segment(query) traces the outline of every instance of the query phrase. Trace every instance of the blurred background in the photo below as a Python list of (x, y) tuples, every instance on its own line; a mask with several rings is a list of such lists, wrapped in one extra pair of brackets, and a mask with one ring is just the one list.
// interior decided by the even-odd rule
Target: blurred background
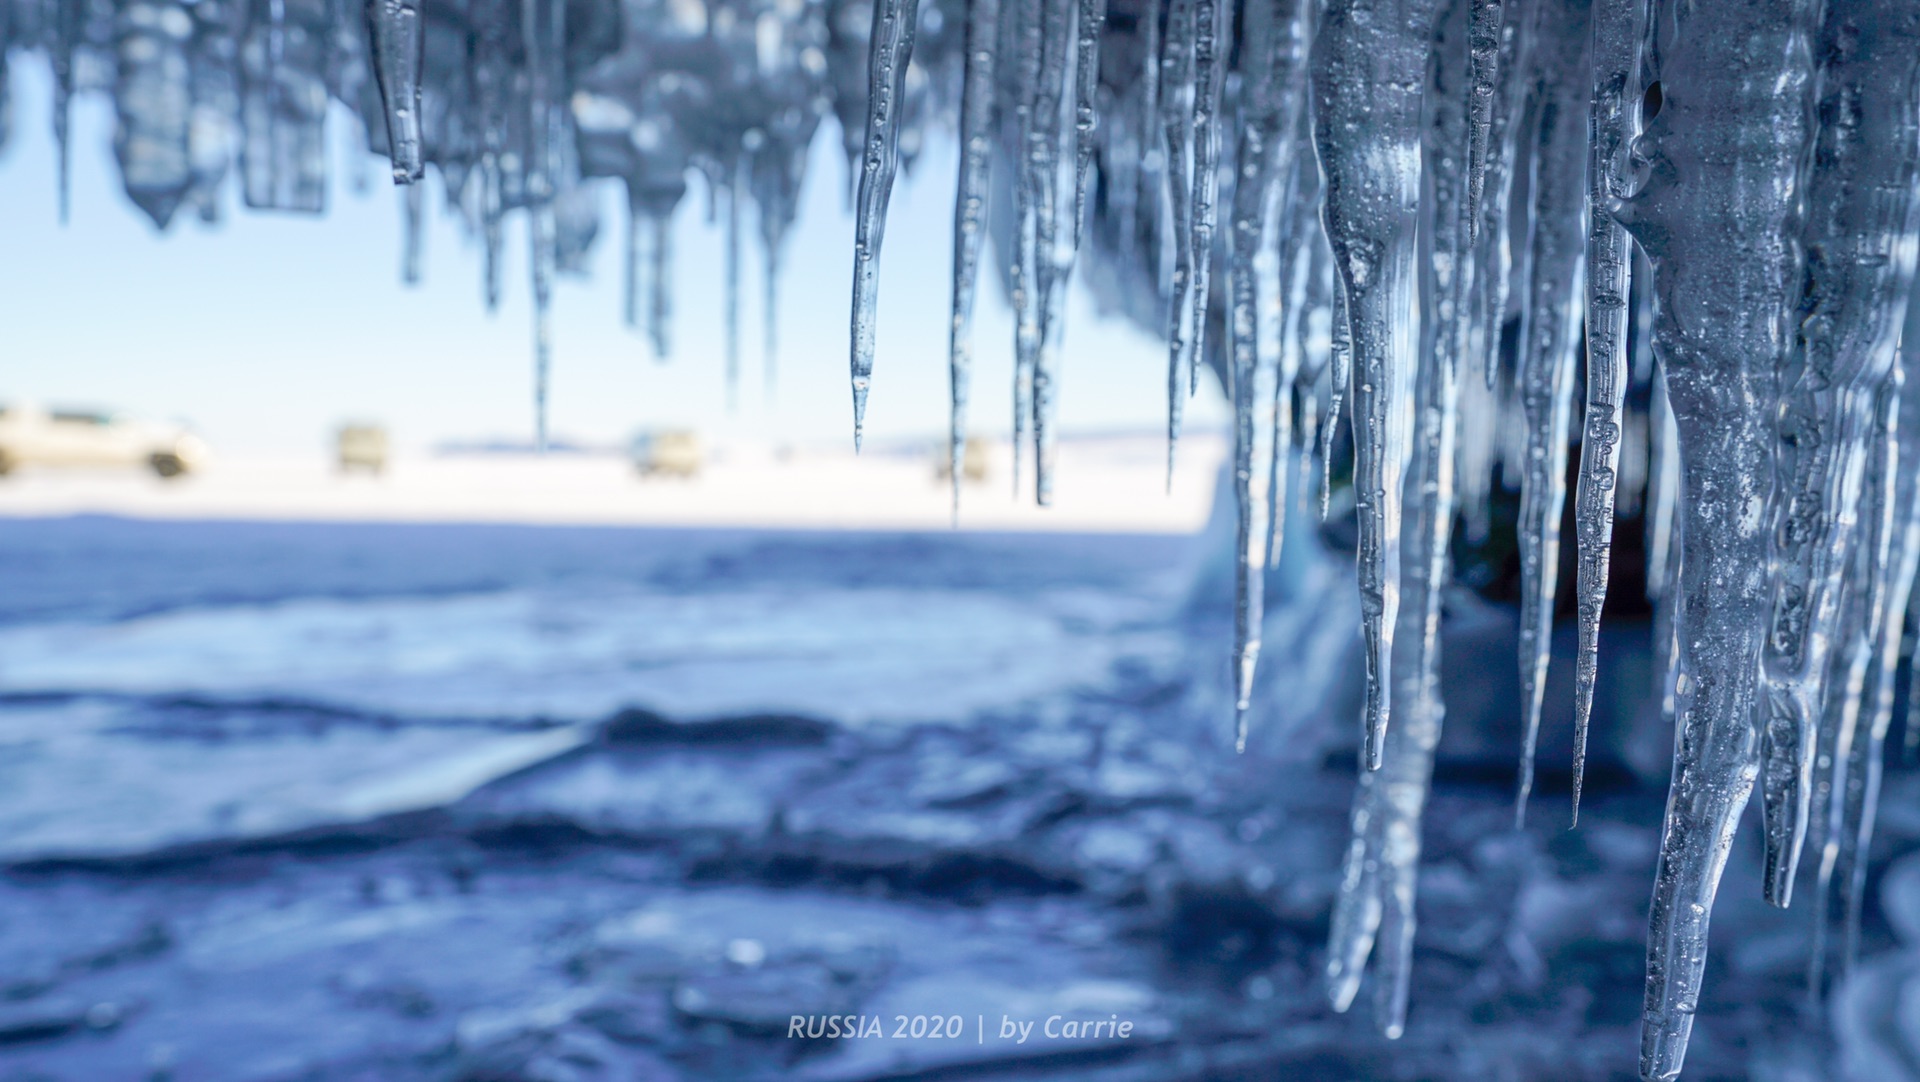
[[(7, 346), (0, 384), (0, 1078), (41, 1080), (1432, 1079), (1627, 1079), (1637, 1058), (1646, 912), (1672, 736), (1660, 726), (1637, 519), (1622, 522), (1583, 824), (1567, 832), (1571, 626), (1559, 629), (1534, 817), (1516, 832), (1510, 807), (1519, 734), (1511, 491), (1485, 540), (1464, 549), (1445, 627), (1447, 719), (1426, 833), (1411, 1024), (1397, 1043), (1328, 1007), (1320, 978), (1353, 792), (1359, 676), (1348, 504), (1321, 528), (1295, 488), (1285, 551), (1273, 573), (1251, 746), (1233, 754), (1228, 693), (1233, 505), (1223, 478), (1226, 411), (1217, 381), (1204, 378), (1168, 485), (1162, 342), (1071, 290), (1055, 508), (1012, 498), (1010, 314), (999, 290), (983, 289), (974, 398), (957, 523), (943, 475), (953, 140), (932, 139), (895, 194), (866, 453), (848, 445), (846, 164), (831, 138), (815, 141), (788, 253), (771, 362), (761, 345), (761, 291), (743, 289), (745, 349), (732, 393), (724, 372), (724, 224), (691, 208), (674, 217), (675, 346), (665, 364), (623, 320), (618, 245), (600, 243), (555, 294), (551, 452), (532, 454), (527, 291), (485, 310), (474, 245), (428, 174), (418, 281), (400, 288), (407, 216), (353, 111), (329, 105), (326, 218), (239, 213), (155, 229), (118, 190), (112, 98), (84, 92), (73, 101), (71, 220), (59, 225), (48, 66), (16, 52), (0, 203), (10, 209), (0, 282)], [(1758, 829), (1741, 834), (1722, 898), (1689, 1078), (1897, 1077), (1918, 1063), (1903, 1002), (1920, 904), (1916, 778), (1894, 766), (1874, 854), (1860, 978), (1831, 1002), (1806, 994), (1809, 913), (1760, 903)], [(793, 1016), (877, 1018), (882, 1036), (791, 1032)], [(519, 229), (503, 249), (509, 282), (526, 277)], [(1092, 1036), (1065, 1035), (1065, 1021), (1116, 1023)]]

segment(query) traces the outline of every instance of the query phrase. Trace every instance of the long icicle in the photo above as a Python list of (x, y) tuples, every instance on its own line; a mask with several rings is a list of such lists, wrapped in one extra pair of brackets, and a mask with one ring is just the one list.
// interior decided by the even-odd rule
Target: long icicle
[(1255, 262), (1268, 229), (1276, 178), (1289, 168), (1293, 145), (1290, 121), (1298, 96), (1295, 77), (1305, 61), (1305, 43), (1298, 31), (1303, 0), (1257, 0), (1247, 9), (1247, 42), (1252, 50), (1243, 84), (1244, 103), (1231, 214), (1230, 331), (1231, 391), (1235, 414), (1234, 480), (1237, 503), (1235, 638), (1232, 667), (1235, 696), (1236, 749), (1245, 750), (1247, 721), (1261, 639), (1268, 517), (1274, 513), (1268, 502), (1270, 478), (1260, 472), (1273, 466), (1270, 448), (1263, 463), (1255, 435), (1271, 435), (1271, 424), (1261, 434), (1258, 416), (1262, 403), (1276, 401), (1265, 380), (1259, 340), (1259, 294)]
[[(1421, 171), (1420, 154), (1424, 79), (1407, 80), (1407, 71), (1425, 71), (1435, 5), (1432, 0), (1330, 0), (1316, 38), (1312, 68), (1316, 144), (1325, 185), (1323, 215), (1346, 308), (1352, 352), (1353, 431), (1356, 454), (1354, 485), (1358, 523), (1357, 559), (1366, 665), (1364, 764), (1377, 769), (1390, 714), (1389, 689), (1394, 631), (1399, 606), (1401, 478), (1409, 438), (1407, 402), (1417, 361), (1415, 264)], [(1370, 133), (1364, 141), (1347, 137), (1358, 130)]]
[[(1860, 750), (1861, 768), (1850, 772), (1844, 794), (1843, 834), (1837, 864), (1844, 923), (1841, 959), (1842, 973), (1850, 970), (1858, 955), (1867, 875), (1867, 860), (1875, 823), (1884, 767), (1885, 743), (1892, 719), (1904, 624), (1920, 560), (1920, 378), (1905, 379), (1904, 374), (1920, 356), (1920, 342), (1902, 348), (1902, 357), (1892, 381), (1899, 402), (1896, 425), (1897, 440), (1891, 461), (1895, 468), (1898, 536), (1893, 539), (1897, 560), (1892, 563), (1877, 636), (1873, 693), (1867, 739)], [(1910, 330), (1920, 330), (1920, 306), (1909, 300), (1906, 324)]]
[(1692, 1028), (1705, 969), (1712, 907), (1737, 825), (1760, 767), (1755, 712), (1760, 648), (1768, 602), (1764, 508), (1771, 489), (1773, 430), (1767, 411), (1753, 406), (1774, 401), (1800, 267), (1791, 234), (1810, 115), (1806, 0), (1761, 0), (1752, 4), (1675, 7), (1674, 37), (1688, 46), (1661, 57), (1662, 107), (1635, 145), (1636, 157), (1648, 163), (1647, 182), (1620, 208), (1624, 222), (1650, 258), (1658, 305), (1654, 336), (1678, 430), (1683, 494), (1676, 624), (1679, 665), (1676, 753), (1650, 914), (1640, 1071), (1651, 1082), (1678, 1078)]
[(1597, 673), (1600, 624), (1606, 600), (1623, 429), (1623, 401), (1628, 380), (1626, 340), (1631, 252), (1625, 230), (1611, 217), (1612, 200), (1625, 196), (1625, 174), (1630, 133), (1627, 95), (1638, 63), (1638, 44), (1645, 0), (1594, 0), (1591, 18), (1592, 93), (1589, 120), (1586, 340), (1586, 407), (1575, 508), (1578, 555), (1576, 587), (1578, 628), (1576, 662), (1571, 822), (1577, 826)]
[(1477, 266), (1475, 303), (1478, 308), (1478, 353), (1486, 390), (1495, 390), (1499, 383), (1502, 330), (1510, 293), (1513, 264), (1509, 219), (1525, 109), (1527, 71), (1539, 21), (1539, 5), (1531, 3), (1503, 23), (1496, 66), (1494, 94), (1474, 251)]
[(1192, 171), (1188, 148), (1193, 96), (1194, 0), (1168, 0), (1166, 29), (1162, 44), (1161, 76), (1159, 82), (1162, 131), (1165, 145), (1165, 172), (1171, 207), (1174, 256), (1171, 276), (1168, 333), (1168, 430), (1167, 485), (1171, 489), (1175, 456), (1190, 382), (1186, 368), (1202, 362), (1190, 349), (1185, 330), (1189, 287), (1193, 269), (1191, 218)]
[(1068, 45), (1074, 13), (1073, 0), (1044, 0), (1042, 7), (1042, 50), (1038, 87), (1023, 168), (1029, 171), (1033, 218), (1036, 334), (1032, 341), (1032, 392), (1031, 415), (1034, 444), (1035, 503), (1050, 507), (1057, 432), (1053, 420), (1056, 409), (1055, 387), (1064, 332), (1064, 308), (1072, 261), (1060, 254), (1061, 218), (1070, 207), (1070, 195), (1061, 192), (1062, 110), (1068, 100), (1071, 54)]
[(1013, 5), (1011, 12), (1018, 48), (1016, 76), (1012, 87), (1015, 105), (1014, 185), (1016, 208), (1009, 288), (1015, 323), (1012, 446), (1013, 497), (1017, 500), (1020, 494), (1022, 458), (1032, 410), (1033, 375), (1041, 340), (1042, 287), (1039, 274), (1037, 201), (1041, 197), (1033, 188), (1033, 170), (1026, 165), (1034, 130), (1045, 45), (1042, 3), (1025, 3)]
[(1580, 210), (1587, 193), (1581, 179), (1586, 162), (1584, 108), (1590, 86), (1584, 77), (1589, 6), (1582, 0), (1567, 0), (1540, 14), (1540, 37), (1533, 60), (1539, 122), (1530, 189), (1533, 196), (1527, 334), (1521, 345), (1519, 379), (1527, 436), (1519, 526), (1522, 605), (1519, 635), (1519, 658), (1525, 723), (1516, 806), (1516, 826), (1523, 825), (1534, 777), (1535, 756), (1549, 662), (1559, 566), (1560, 528), (1565, 499), (1571, 401), (1578, 361), (1583, 271)]
[(954, 216), (952, 290), (949, 353), (950, 399), (948, 448), (953, 514), (957, 523), (964, 469), (965, 425), (972, 364), (972, 319), (981, 245), (984, 237), (991, 162), (990, 154), (994, 117), (995, 40), (1000, 18), (1000, 0), (969, 0), (960, 124), (961, 150)]
[(902, 109), (901, 92), (913, 48), (917, 17), (917, 0), (875, 0), (872, 17), (866, 125), (856, 203), (855, 244), (850, 342), (850, 357), (855, 449), (861, 448), (865, 413), (877, 343), (879, 262), (890, 196), (898, 159), (898, 131)]
[(1467, 93), (1457, 83), (1469, 45), (1460, 2), (1439, 20), (1429, 81), (1432, 114), (1425, 151), (1429, 212), (1422, 222), (1432, 236), (1422, 278), (1425, 350), (1417, 401), (1417, 431), (1405, 495), (1413, 504), (1413, 524), (1403, 545), (1409, 569), (1394, 680), (1406, 707), (1389, 733), (1377, 791), (1383, 799), (1380, 860), (1382, 865), (1382, 921), (1377, 948), (1376, 1024), (1389, 1039), (1404, 1033), (1411, 982), (1422, 827), (1445, 710), (1440, 688), (1440, 625), (1450, 557), (1460, 393), (1460, 362), (1466, 339), (1460, 304), (1471, 265), (1459, 256), (1466, 246), (1465, 191), (1459, 163), (1468, 145)]
[(1232, 4), (1213, 0), (1194, 0), (1194, 90), (1192, 123), (1192, 208), (1190, 226), (1192, 237), (1192, 346), (1188, 394), (1196, 393), (1201, 366), (1206, 363), (1206, 336), (1211, 307), (1211, 272), (1216, 213), (1219, 153), (1223, 139), (1217, 118), (1232, 34)]
[(1812, 945), (1809, 952), (1808, 987), (1810, 1003), (1817, 1007), (1823, 995), (1828, 962), (1831, 889), (1864, 780), (1868, 742), (1859, 739), (1859, 722), (1870, 668), (1877, 654), (1890, 591), (1895, 535), (1899, 530), (1897, 499), (1900, 484), (1898, 430), (1902, 375), (1895, 367), (1876, 394), (1863, 500), (1867, 538), (1851, 550), (1851, 573), (1866, 586), (1845, 591), (1836, 628), (1837, 645), (1827, 688), (1817, 739), (1809, 828), (1818, 854), (1812, 916)]

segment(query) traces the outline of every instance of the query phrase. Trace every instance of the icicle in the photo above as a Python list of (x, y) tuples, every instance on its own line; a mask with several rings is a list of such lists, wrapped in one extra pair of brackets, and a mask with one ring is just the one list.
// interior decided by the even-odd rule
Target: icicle
[(726, 375), (728, 407), (730, 411), (737, 408), (739, 376), (739, 288), (741, 253), (740, 248), (740, 220), (739, 205), (743, 195), (739, 169), (734, 169), (734, 179), (725, 185), (725, 197), (727, 206), (724, 305)]
[(1408, 441), (1406, 404), (1417, 359), (1414, 258), (1421, 168), (1419, 159), (1423, 80), (1408, 80), (1407, 71), (1425, 71), (1434, 0), (1330, 0), (1317, 36), (1312, 74), (1316, 140), (1325, 186), (1323, 213), (1346, 306), (1351, 345), (1359, 579), (1367, 676), (1364, 763), (1377, 769), (1391, 709), (1388, 694), (1400, 582), (1400, 482)]
[(1376, 1023), (1389, 1039), (1404, 1033), (1411, 979), (1421, 829), (1445, 707), (1440, 692), (1440, 626), (1453, 520), (1455, 446), (1460, 388), (1460, 357), (1466, 343), (1459, 309), (1469, 265), (1459, 257), (1466, 247), (1461, 159), (1467, 148), (1467, 93), (1456, 82), (1469, 46), (1462, 3), (1456, 0), (1439, 22), (1429, 80), (1432, 118), (1423, 150), (1429, 206), (1422, 226), (1432, 231), (1423, 284), (1423, 338), (1428, 342), (1417, 391), (1416, 437), (1404, 494), (1412, 505), (1411, 526), (1402, 544), (1407, 575), (1395, 661), (1396, 724), (1389, 730), (1378, 792), (1384, 800), (1381, 843), (1382, 919), (1377, 950)]
[(1236, 749), (1245, 750), (1248, 715), (1260, 645), (1269, 516), (1274, 513), (1268, 502), (1272, 451), (1258, 446), (1260, 436), (1272, 437), (1271, 425), (1262, 433), (1258, 415), (1264, 404), (1275, 402), (1271, 372), (1262, 360), (1258, 329), (1259, 293), (1255, 262), (1268, 230), (1276, 177), (1291, 171), (1294, 146), (1292, 124), (1299, 95), (1297, 75), (1303, 68), (1306, 50), (1300, 24), (1304, 8), (1303, 0), (1269, 0), (1248, 6), (1246, 36), (1252, 52), (1242, 86), (1244, 118), (1237, 153), (1237, 174), (1232, 201), (1230, 299), (1231, 392), (1235, 413), (1235, 488), (1239, 512), (1236, 552), (1235, 646), (1232, 666), (1235, 692)]
[(401, 275), (402, 282), (409, 286), (417, 285), (422, 281), (424, 229), (423, 185), (409, 184), (401, 191), (401, 199), (403, 222), (403, 245)]
[(1880, 87), (1911, 85), (1920, 32), (1899, 30), (1911, 11), (1891, 2), (1831, 9), (1816, 49), (1821, 65), (1815, 162), (1806, 192), (1806, 283), (1797, 338), (1781, 377), (1782, 405), (1776, 454), (1781, 488), (1772, 506), (1773, 603), (1763, 659), (1767, 694), (1761, 782), (1766, 816), (1766, 896), (1774, 905), (1787, 906), (1806, 832), (1816, 731), (1849, 547), (1855, 534), (1872, 394), (1889, 369), (1899, 329), (1893, 300), (1905, 297), (1914, 237), (1909, 211), (1913, 204), (1914, 102), (1910, 96), (1880, 95)]
[(1536, 748), (1549, 663), (1559, 564), (1560, 526), (1564, 509), (1572, 391), (1578, 362), (1584, 268), (1581, 235), (1586, 137), (1584, 104), (1589, 88), (1584, 61), (1588, 36), (1588, 8), (1582, 0), (1573, 0), (1539, 16), (1541, 35), (1534, 60), (1539, 127), (1532, 160), (1529, 313), (1519, 364), (1520, 401), (1527, 421), (1520, 519), (1517, 528), (1521, 560), (1522, 612), (1519, 633), (1519, 659), (1525, 723), (1516, 809), (1516, 827), (1523, 826), (1534, 775)]
[(1493, 391), (1499, 382), (1502, 333), (1514, 267), (1509, 219), (1526, 99), (1524, 74), (1531, 68), (1530, 54), (1536, 35), (1539, 4), (1523, 6), (1516, 20), (1504, 21), (1494, 75), (1495, 83), (1489, 128), (1474, 255), (1479, 270), (1476, 276), (1478, 354), (1486, 388)]
[(1197, 393), (1200, 368), (1206, 357), (1206, 335), (1211, 306), (1211, 273), (1221, 135), (1216, 121), (1227, 62), (1226, 48), (1232, 42), (1232, 4), (1211, 0), (1194, 0), (1194, 77), (1192, 125), (1192, 210), (1191, 215), (1192, 349), (1187, 394)]
[(995, 37), (1000, 17), (1000, 0), (969, 0), (960, 125), (961, 151), (955, 203), (951, 313), (949, 349), (950, 402), (948, 447), (953, 513), (957, 522), (964, 471), (965, 427), (972, 363), (972, 318), (979, 256), (985, 230), (994, 118)]
[(1042, 3), (1016, 4), (1011, 13), (1015, 39), (1018, 45), (1016, 75), (1013, 86), (1015, 109), (1015, 212), (1013, 256), (1009, 266), (1009, 291), (1015, 322), (1012, 450), (1013, 497), (1019, 499), (1024, 446), (1033, 408), (1033, 373), (1041, 343), (1041, 307), (1044, 303), (1038, 252), (1038, 202), (1042, 196), (1034, 188), (1035, 174), (1030, 161), (1036, 139), (1037, 114), (1046, 47)]
[(1868, 533), (1865, 544), (1854, 545), (1850, 553), (1851, 573), (1864, 587), (1843, 592), (1829, 680), (1816, 741), (1809, 829), (1819, 856), (1814, 894), (1808, 988), (1810, 1001), (1817, 1006), (1823, 996), (1829, 945), (1828, 932), (1831, 888), (1841, 856), (1847, 825), (1864, 781), (1867, 742), (1858, 739), (1858, 725), (1869, 669), (1874, 658), (1888, 602), (1899, 477), (1897, 431), (1901, 374), (1896, 368), (1877, 390), (1863, 499)]
[(529, 245), (533, 300), (535, 448), (538, 453), (544, 454), (548, 446), (548, 396), (551, 359), (551, 298), (556, 246), (556, 224), (552, 204), (548, 202), (530, 206), (528, 216), (530, 241)]
[(191, 189), (194, 176), (190, 150), (190, 71), (187, 47), (194, 26), (186, 9), (171, 3), (140, 2), (124, 6), (116, 15), (116, 127), (113, 144), (126, 194), (158, 228), (165, 228)]
[(59, 221), (64, 226), (69, 222), (71, 195), (71, 102), (74, 86), (74, 61), (82, 30), (83, 0), (52, 0), (53, 14), (52, 39), (48, 52), (54, 80), (53, 124), (55, 141)]
[(878, 263), (897, 160), (901, 89), (912, 54), (917, 16), (917, 0), (878, 0), (873, 4), (866, 127), (857, 200), (851, 331), (851, 363), (855, 449), (861, 448), (865, 408), (875, 354), (878, 319)]
[(1168, 0), (1159, 85), (1162, 124), (1165, 146), (1165, 169), (1171, 209), (1174, 256), (1171, 279), (1168, 332), (1168, 487), (1171, 491), (1174, 462), (1190, 380), (1186, 369), (1201, 362), (1198, 354), (1191, 351), (1185, 333), (1188, 294), (1194, 259), (1191, 222), (1192, 174), (1187, 142), (1192, 118), (1194, 26), (1194, 0)]
[(1286, 519), (1303, 489), (1284, 466), (1294, 444), (1294, 409), (1306, 363), (1306, 317), (1315, 265), (1313, 251), (1320, 237), (1317, 220), (1317, 189), (1313, 188), (1310, 134), (1301, 130), (1296, 136), (1306, 145), (1296, 152), (1291, 181), (1282, 193), (1285, 227), (1280, 239), (1283, 254), (1277, 274), (1282, 285), (1279, 372), (1275, 395), (1272, 472), (1274, 489), (1266, 549), (1268, 568), (1278, 568), (1284, 543)]
[(1061, 189), (1062, 111), (1068, 100), (1072, 0), (1047, 0), (1042, 4), (1043, 38), (1042, 62), (1025, 160), (1033, 215), (1036, 336), (1031, 340), (1032, 420), (1036, 505), (1050, 507), (1057, 432), (1053, 420), (1056, 410), (1055, 385), (1064, 333), (1064, 308), (1072, 260), (1060, 252), (1061, 217), (1070, 205)]
[(652, 217), (651, 224), (654, 239), (652, 244), (653, 270), (651, 275), (652, 291), (649, 308), (649, 328), (657, 360), (664, 361), (671, 355), (671, 326), (673, 310), (672, 278), (673, 254), (672, 218), (670, 213)]
[[(1841, 964), (1848, 971), (1858, 955), (1869, 851), (1877, 813), (1884, 764), (1885, 742), (1892, 716), (1903, 629), (1920, 560), (1920, 378), (1909, 379), (1903, 374), (1920, 355), (1920, 342), (1902, 348), (1902, 359), (1890, 381), (1898, 403), (1894, 425), (1898, 439), (1889, 458), (1896, 477), (1893, 489), (1897, 513), (1890, 518), (1891, 548), (1898, 557), (1890, 562), (1875, 644), (1873, 692), (1867, 739), (1854, 757), (1860, 761), (1848, 769), (1837, 870), (1841, 887), (1844, 925)], [(1920, 306), (1909, 300), (1905, 319), (1909, 334), (1920, 329)]]
[(1087, 216), (1087, 198), (1090, 170), (1096, 148), (1094, 136), (1098, 120), (1097, 107), (1100, 67), (1100, 39), (1107, 15), (1107, 0), (1078, 0), (1075, 72), (1076, 76), (1075, 111), (1075, 180), (1072, 235), (1074, 251), (1078, 251)]
[(1771, 485), (1772, 412), (1799, 272), (1789, 229), (1800, 193), (1800, 161), (1809, 123), (1806, 93), (1810, 78), (1803, 0), (1762, 0), (1749, 4), (1675, 8), (1675, 33), (1688, 46), (1661, 57), (1662, 107), (1635, 144), (1636, 160), (1648, 162), (1647, 181), (1619, 211), (1650, 259), (1657, 297), (1655, 338), (1680, 439), (1683, 514), (1676, 622), (1679, 662), (1676, 755), (1651, 910), (1640, 1075), (1650, 1081), (1678, 1077), (1704, 977), (1710, 913), (1734, 832), (1760, 766), (1760, 736), (1755, 725), (1756, 685), (1768, 597), (1765, 505)]
[(1500, 60), (1504, 11), (1504, 0), (1470, 0), (1468, 41), (1469, 45), (1469, 82), (1467, 184), (1465, 207), (1469, 243), (1477, 238), (1481, 220), (1481, 206), (1485, 184)]
[(1328, 403), (1321, 431), (1320, 459), (1319, 512), (1323, 522), (1328, 518), (1330, 507), (1333, 453), (1341, 420), (1344, 397), (1351, 380), (1353, 348), (1346, 293), (1335, 272), (1331, 292), (1331, 311)]
[(424, 62), (425, 29), (418, 0), (367, 0), (365, 15), (374, 73), (384, 108), (389, 149), (395, 184), (410, 184), (422, 178), (424, 171), (421, 120), (421, 75)]
[(1646, 584), (1649, 600), (1662, 598), (1671, 573), (1675, 519), (1680, 480), (1680, 462), (1675, 421), (1667, 396), (1665, 376), (1656, 372), (1649, 412), (1650, 439), (1652, 444), (1652, 464), (1650, 470), (1650, 489), (1645, 517), (1647, 561)]
[(1623, 429), (1623, 404), (1627, 381), (1626, 324), (1631, 250), (1624, 230), (1609, 214), (1612, 201), (1627, 194), (1624, 183), (1629, 137), (1628, 89), (1637, 64), (1640, 32), (1637, 0), (1593, 0), (1591, 48), (1592, 67), (1586, 265), (1586, 406), (1576, 504), (1578, 646), (1576, 655), (1572, 822), (1577, 825), (1598, 664), (1598, 638), (1607, 590)]

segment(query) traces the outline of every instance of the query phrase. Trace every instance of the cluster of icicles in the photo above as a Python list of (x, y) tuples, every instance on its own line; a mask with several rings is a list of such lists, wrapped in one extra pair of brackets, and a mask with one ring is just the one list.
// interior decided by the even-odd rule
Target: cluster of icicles
[(1641, 1072), (1651, 1080), (1678, 1076), (1701, 989), (1710, 913), (1737, 822), (1757, 781), (1765, 808), (1766, 898), (1784, 907), (1802, 870), (1815, 885), (1814, 987), (1854, 955), (1869, 842), (1920, 542), (1920, 373), (1920, 305), (1909, 306), (1920, 225), (1920, 14), (1909, 1), (1451, 0), (484, 0), (114, 0), (18, 0), (0, 8), (0, 44), (39, 45), (53, 61), (64, 192), (66, 105), (74, 89), (112, 88), (125, 189), (161, 225), (185, 204), (213, 217), (231, 166), (250, 207), (324, 210), (328, 97), (354, 105), (403, 185), (433, 166), (486, 251), (486, 296), (496, 298), (502, 220), (522, 209), (532, 237), (538, 427), (544, 440), (547, 301), (554, 272), (579, 265), (598, 228), (590, 180), (618, 179), (629, 195), (628, 317), (667, 352), (671, 220), (691, 172), (705, 177), (729, 224), (728, 369), (735, 370), (740, 204), (757, 207), (770, 301), (818, 121), (836, 112), (856, 185), (851, 357), (856, 444), (873, 376), (883, 232), (891, 183), (931, 123), (958, 123), (950, 343), (955, 501), (972, 355), (971, 311), (989, 239), (1015, 315), (1015, 448), (1031, 446), (1035, 498), (1050, 501), (1065, 291), (1076, 269), (1107, 306), (1167, 335), (1170, 461), (1187, 395), (1212, 366), (1235, 402), (1238, 598), (1232, 667), (1243, 743), (1262, 622), (1262, 581), (1314, 459), (1327, 468), (1343, 417), (1350, 432), (1366, 677), (1361, 776), (1327, 966), (1330, 996), (1345, 1010), (1373, 959), (1379, 1025), (1397, 1036), (1406, 1015), (1422, 815), (1441, 725), (1439, 623), (1456, 523), (1484, 532), (1496, 474), (1521, 481), (1523, 815), (1545, 688), (1570, 447), (1578, 445), (1575, 820), (1615, 517), (1643, 514), (1676, 755), (1652, 908)]

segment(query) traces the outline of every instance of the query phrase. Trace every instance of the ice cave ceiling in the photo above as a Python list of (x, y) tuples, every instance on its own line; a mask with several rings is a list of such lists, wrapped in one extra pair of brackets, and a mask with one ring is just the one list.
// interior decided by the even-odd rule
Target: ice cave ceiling
[[(950, 348), (956, 457), (966, 409), (973, 300), (983, 265), (1002, 277), (1015, 317), (1015, 439), (1038, 501), (1050, 498), (1065, 290), (1076, 272), (1104, 305), (1168, 339), (1169, 456), (1201, 367), (1213, 369), (1234, 401), (1239, 606), (1232, 664), (1244, 730), (1259, 649), (1264, 571), (1299, 495), (1350, 437), (1367, 689), (1353, 836), (1327, 960), (1328, 993), (1345, 1010), (1372, 961), (1380, 1027), (1397, 1035), (1405, 1019), (1422, 811), (1442, 719), (1437, 631), (1456, 523), (1483, 532), (1495, 485), (1520, 487), (1523, 816), (1544, 690), (1572, 448), (1579, 725), (1605, 668), (1596, 648), (1615, 519), (1644, 519), (1677, 749), (1649, 933), (1642, 1075), (1678, 1076), (1700, 991), (1713, 898), (1739, 816), (1757, 783), (1764, 808), (1768, 900), (1785, 906), (1802, 878), (1835, 932), (1815, 947), (1849, 963), (1920, 538), (1920, 381), (1902, 377), (1920, 348), (1914, 315), (1920, 11), (1908, 0), (1710, 4), (1629, 0), (879, 0), (3, 0), (0, 57), (52, 66), (63, 192), (71, 96), (109, 93), (117, 113), (114, 149), (126, 195), (161, 228), (185, 210), (216, 220), (230, 183), (248, 208), (324, 213), (330, 100), (350, 106), (403, 185), (432, 168), (486, 254), (482, 289), (498, 298), (501, 230), (524, 222), (532, 244), (536, 417), (544, 439), (548, 291), (602, 233), (593, 184), (625, 185), (628, 319), (669, 351), (672, 219), (693, 177), (725, 206), (730, 252), (755, 223), (774, 295), (811, 145), (830, 114), (856, 179), (850, 360), (857, 432), (873, 380), (887, 200), (896, 168), (932, 137), (959, 139)], [(738, 256), (729, 260), (727, 364), (737, 364)]]

